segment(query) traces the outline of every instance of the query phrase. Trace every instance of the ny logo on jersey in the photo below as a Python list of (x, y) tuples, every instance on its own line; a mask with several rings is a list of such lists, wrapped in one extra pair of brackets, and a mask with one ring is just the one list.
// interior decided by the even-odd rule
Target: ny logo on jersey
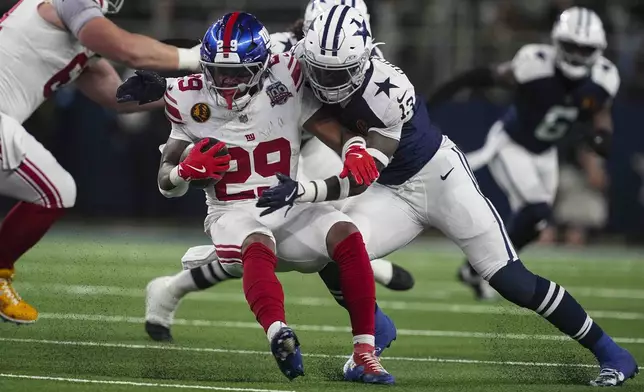
[(271, 101), (271, 106), (282, 105), (286, 103), (290, 97), (293, 97), (292, 93), (288, 89), (283, 83), (278, 81), (278, 82), (272, 84), (266, 88), (266, 92), (269, 97)]
[(246, 134), (245, 137), (248, 142), (253, 141), (256, 139), (255, 134)]

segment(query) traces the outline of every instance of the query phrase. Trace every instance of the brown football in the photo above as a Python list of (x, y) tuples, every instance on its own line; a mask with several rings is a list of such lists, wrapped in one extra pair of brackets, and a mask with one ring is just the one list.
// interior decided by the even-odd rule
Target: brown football
[[(193, 180), (189, 182), (190, 186), (200, 189), (203, 189), (218, 182), (214, 179), (206, 179), (204, 180)], [(201, 151), (205, 152), (219, 142), (216, 138), (208, 137), (208, 143), (203, 147)], [(190, 144), (184, 151), (181, 156), (180, 159), (181, 162), (186, 158), (194, 146), (194, 144)], [(222, 156), (228, 154), (228, 149), (225, 147), (217, 153), (216, 156)]]

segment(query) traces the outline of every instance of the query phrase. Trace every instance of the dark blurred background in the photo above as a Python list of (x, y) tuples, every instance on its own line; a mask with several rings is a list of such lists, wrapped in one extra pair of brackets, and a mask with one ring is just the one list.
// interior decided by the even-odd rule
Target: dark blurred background
[[(622, 82), (614, 110), (616, 130), (613, 154), (606, 163), (599, 161), (573, 145), (563, 146), (561, 152), (561, 184), (555, 217), (543, 241), (560, 241), (573, 245), (585, 244), (591, 238), (628, 243), (644, 242), (644, 132), (641, 128), (644, 123), (644, 1), (632, 0), (479, 0), (366, 0), (370, 8), (372, 30), (377, 41), (386, 43), (381, 48), (388, 59), (403, 69), (415, 84), (417, 92), (425, 95), (457, 73), (473, 67), (510, 60), (518, 49), (526, 43), (548, 42), (551, 26), (560, 11), (572, 5), (583, 5), (595, 10), (603, 20), (609, 37), (609, 47), (605, 54), (620, 70)], [(83, 221), (125, 220), (129, 222), (164, 222), (176, 225), (199, 224), (205, 213), (203, 192), (192, 190), (184, 199), (166, 200), (157, 191), (156, 174), (159, 158), (158, 146), (167, 139), (169, 126), (162, 112), (120, 115), (98, 107), (70, 87), (60, 91), (26, 122), (27, 129), (49, 148), (78, 183), (78, 199), (71, 218)], [(226, 12), (239, 9), (251, 12), (264, 22), (271, 33), (282, 31), (303, 15), (306, 0), (127, 0), (123, 9), (113, 20), (123, 28), (160, 38), (200, 38), (208, 25)], [(506, 92), (491, 90), (459, 96), (459, 100), (431, 109), (432, 119), (466, 151), (481, 147), (488, 129), (511, 98)], [(506, 200), (485, 171), (477, 173), (487, 194), (504, 214), (508, 212)], [(0, 11), (7, 11), (16, 1), (1, 0)], [(2, 208), (7, 209), (13, 203), (3, 199)], [(125, 78), (132, 71), (119, 68)]]

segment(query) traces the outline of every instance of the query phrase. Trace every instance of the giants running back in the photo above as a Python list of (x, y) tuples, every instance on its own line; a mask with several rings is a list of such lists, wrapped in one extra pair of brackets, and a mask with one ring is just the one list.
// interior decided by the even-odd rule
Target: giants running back
[(166, 114), (172, 125), (171, 138), (193, 143), (205, 137), (213, 137), (224, 142), (232, 158), (230, 171), (216, 185), (206, 188), (208, 206), (214, 206), (222, 203), (255, 199), (266, 189), (276, 183), (275, 172), (296, 176), (301, 137), (301, 124), (321, 106), (312, 98), (306, 99), (302, 86), (304, 77), (299, 64), (289, 52), (271, 56), (267, 77), (254, 97), (243, 110), (238, 111), (219, 106), (217, 102), (218, 98), (208, 87), (203, 73), (176, 79), (170, 79), (165, 96)]

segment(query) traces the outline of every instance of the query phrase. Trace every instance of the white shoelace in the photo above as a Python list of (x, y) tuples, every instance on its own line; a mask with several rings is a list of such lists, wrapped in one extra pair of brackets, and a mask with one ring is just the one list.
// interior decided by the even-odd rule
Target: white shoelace
[(0, 279), (0, 295), (4, 295), (14, 305), (18, 305), (22, 298), (18, 295), (10, 284), (10, 281), (6, 279)]
[(360, 358), (369, 369), (374, 372), (383, 373), (387, 373), (383, 366), (381, 364), (378, 358), (374, 354), (369, 352), (364, 353), (358, 354)]

